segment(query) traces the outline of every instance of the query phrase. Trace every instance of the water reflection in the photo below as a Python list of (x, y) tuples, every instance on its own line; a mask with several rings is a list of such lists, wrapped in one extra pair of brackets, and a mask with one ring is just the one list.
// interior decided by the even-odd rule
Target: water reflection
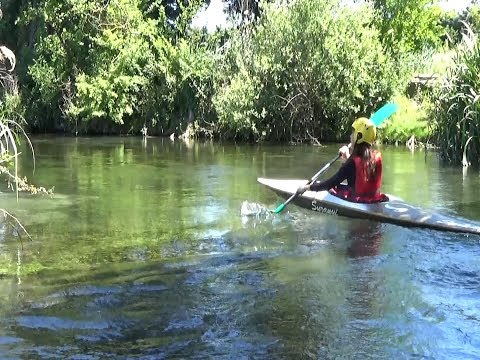
[(350, 245), (347, 250), (348, 256), (354, 258), (378, 255), (382, 246), (383, 234), (381, 223), (369, 221), (352, 221), (349, 231), (350, 237), (352, 240)]

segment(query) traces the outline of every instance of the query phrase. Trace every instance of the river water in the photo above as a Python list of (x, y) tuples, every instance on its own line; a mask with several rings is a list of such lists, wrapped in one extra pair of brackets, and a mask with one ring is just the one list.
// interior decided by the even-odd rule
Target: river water
[[(35, 184), (55, 188), (53, 197), (22, 194), (17, 202), (14, 195), (3, 189), (1, 206), (17, 216), (33, 239), (13, 237), (11, 226), (3, 225), (0, 236), (0, 359), (412, 359), (480, 359), (480, 236), (434, 231), (317, 214), (290, 204), (280, 215), (241, 216), (240, 209), (244, 200), (273, 210), (282, 200), (255, 181), (257, 177), (308, 178), (334, 156), (339, 146), (261, 146), (190, 143), (153, 138), (77, 138), (45, 137), (32, 139), (36, 153), (36, 170), (26, 147), (22, 151), (19, 170)], [(479, 170), (440, 166), (434, 152), (410, 152), (402, 148), (383, 147), (384, 169), (383, 191), (397, 195), (413, 205), (480, 221)]]

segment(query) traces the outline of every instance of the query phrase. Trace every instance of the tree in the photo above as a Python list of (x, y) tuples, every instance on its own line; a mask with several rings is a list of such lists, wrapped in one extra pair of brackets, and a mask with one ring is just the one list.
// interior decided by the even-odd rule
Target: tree
[(145, 0), (114, 0), (103, 3), (90, 0), (46, 0), (36, 6), (32, 6), (22, 14), (19, 25), (26, 27), (33, 23), (39, 23), (36, 33), (34, 60), (27, 70), (31, 81), (26, 92), (32, 101), (28, 101), (31, 110), (29, 114), (36, 129), (56, 130), (78, 133), (104, 133), (137, 132), (146, 124), (155, 133), (168, 134), (179, 131), (185, 118), (192, 119), (200, 106), (200, 101), (209, 102), (208, 74), (212, 66), (212, 53), (209, 49), (210, 45), (202, 32), (190, 28), (189, 23), (204, 0), (191, 0), (187, 5), (179, 3), (181, 11), (172, 25), (162, 9), (165, 3), (158, 1), (146, 6)]
[(402, 70), (393, 63), (391, 57), (384, 55), (377, 28), (370, 26), (375, 14), (370, 4), (366, 4), (360, 9), (344, 7), (336, 0), (299, 0), (288, 4), (270, 4), (256, 27), (246, 34), (236, 31), (224, 56), (224, 61), (218, 69), (215, 94), (213, 101), (218, 119), (216, 132), (221, 135), (251, 140), (300, 141), (320, 139), (325, 140), (339, 140), (346, 132), (355, 115), (368, 115), (391, 96)]
[(443, 42), (447, 41), (455, 45), (461, 42), (464, 33), (468, 32), (467, 27), (477, 34), (480, 30), (480, 5), (472, 5), (460, 13), (454, 12), (453, 11), (444, 13), (441, 18), (441, 25), (445, 33), (442, 37)]
[(441, 9), (437, 6), (438, 0), (374, 0), (373, 4), (379, 15), (373, 21), (380, 31), (380, 37), (387, 51), (394, 55), (400, 54), (404, 52), (420, 52), (426, 47), (436, 47), (439, 45), (442, 32), (440, 25)]
[(185, 36), (192, 20), (202, 6), (208, 6), (211, 0), (156, 0), (152, 1), (148, 0), (141, 0), (140, 9), (145, 16), (157, 20), (166, 21), (173, 34), (175, 39)]
[(240, 24), (247, 21), (251, 21), (257, 19), (261, 16), (262, 12), (261, 5), (260, 7), (261, 0), (226, 0), (227, 4), (228, 4), (227, 8), (229, 13), (231, 17), (239, 17), (240, 20)]

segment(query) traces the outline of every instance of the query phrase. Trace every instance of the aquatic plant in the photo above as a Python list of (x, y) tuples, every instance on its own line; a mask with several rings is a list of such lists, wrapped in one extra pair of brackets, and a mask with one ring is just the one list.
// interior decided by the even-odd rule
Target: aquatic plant
[[(18, 192), (25, 191), (35, 194), (40, 193), (51, 194), (53, 190), (47, 190), (43, 187), (37, 187), (29, 183), (25, 177), (20, 177), (18, 170), (18, 158), (19, 152), (17, 146), (21, 137), (25, 139), (29, 146), (32, 152), (33, 159), (35, 159), (34, 150), (29, 138), (21, 124), (26, 123), (21, 112), (21, 108), (16, 79), (12, 73), (15, 67), (15, 56), (13, 52), (5, 47), (1, 45), (0, 54), (0, 88), (2, 91), (0, 103), (0, 175), (6, 177), (8, 187), (15, 191), (18, 201)], [(19, 227), (29, 236), (27, 231), (22, 225), (17, 218), (4, 209), (0, 209), (8, 223), (12, 222)]]

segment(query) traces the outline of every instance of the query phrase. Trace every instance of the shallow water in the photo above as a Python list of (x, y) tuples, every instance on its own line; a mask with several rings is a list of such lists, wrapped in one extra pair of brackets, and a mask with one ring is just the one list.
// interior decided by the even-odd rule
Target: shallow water
[[(241, 216), (244, 201), (272, 210), (282, 201), (256, 182), (256, 177), (308, 178), (335, 155), (337, 147), (241, 146), (175, 142), (163, 139), (115, 138), (34, 138), (37, 166), (33, 176), (31, 158), (23, 151), (20, 170), (35, 183), (56, 188), (54, 198), (22, 195), (17, 204), (13, 194), (2, 193), (2, 204), (22, 221), (34, 240), (19, 242), (4, 225), (0, 246), (0, 313), (0, 359), (169, 359), (173, 358), (276, 359), (390, 359), (395, 358), (480, 359), (480, 237), (321, 215), (289, 205), (280, 215)], [(412, 152), (390, 147), (384, 148), (384, 191), (398, 196), (415, 205), (470, 219), (480, 219), (478, 170), (440, 167), (434, 153)]]

